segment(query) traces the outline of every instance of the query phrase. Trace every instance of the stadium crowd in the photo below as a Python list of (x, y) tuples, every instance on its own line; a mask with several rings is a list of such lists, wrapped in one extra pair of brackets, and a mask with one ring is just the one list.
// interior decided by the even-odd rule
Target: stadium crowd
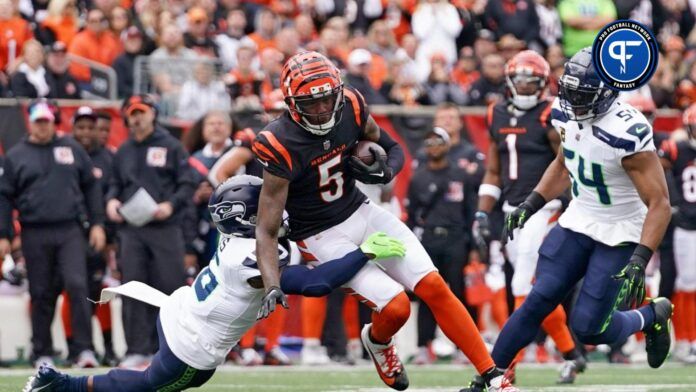
[[(70, 343), (69, 360), (84, 368), (98, 365), (83, 329), (88, 327), (89, 309), (75, 297), (97, 292), (109, 279), (142, 280), (167, 293), (188, 282), (213, 258), (217, 237), (205, 208), (215, 185), (241, 169), (260, 176), (260, 167), (254, 167), (250, 142), (261, 127), (245, 128), (246, 120), (230, 115), (230, 111), (263, 111), (262, 125), (283, 111), (280, 72), (285, 60), (301, 50), (316, 50), (333, 60), (344, 73), (344, 82), (360, 91), (369, 105), (438, 105), (433, 125), (447, 132), (446, 140), (475, 190), (483, 175), (484, 155), (470, 143), (457, 109), (461, 106), (485, 106), (506, 98), (505, 62), (524, 49), (541, 52), (550, 65), (549, 94), (556, 95), (565, 60), (581, 48), (591, 45), (599, 28), (616, 19), (632, 18), (652, 29), (661, 44), (659, 66), (649, 85), (639, 91), (646, 112), (661, 108), (686, 109), (696, 101), (696, 3), (684, 0), (357, 0), (119, 0), (0, 0), (0, 97), (74, 99), (94, 97), (94, 71), (78, 58), (112, 68), (117, 76), (117, 93), (132, 135), (115, 154), (106, 144), (111, 116), (91, 109), (89, 101), (60, 127), (71, 133), (94, 161), (96, 180), (104, 184), (98, 198), (84, 179), (74, 200), (99, 199), (100, 206), (71, 218), (84, 229), (84, 265), (63, 274), (81, 270), (82, 283), (60, 281), (60, 290), (47, 294), (35, 284), (31, 303), (41, 297), (41, 307), (33, 306), (33, 360), (45, 361), (54, 355), (46, 325), (61, 290), (72, 294), (72, 301), (63, 301), (63, 320)], [(309, 364), (361, 360), (360, 327), (370, 316), (355, 298), (337, 292), (326, 298), (302, 300), (302, 362)], [(492, 318), (500, 327), (509, 313), (502, 262), (488, 272), (468, 239), (455, 253), (459, 260), (446, 277), (474, 316), (490, 302)], [(128, 349), (120, 365), (135, 368), (145, 366), (156, 349), (154, 312), (146, 305), (127, 304), (123, 309)], [(243, 365), (291, 363), (278, 345), (287, 313), (281, 309), (261, 324), (266, 345), (257, 351), (254, 329), (244, 337), (232, 355)], [(159, 203), (150, 221), (140, 224), (124, 222), (118, 208), (142, 187)], [(418, 352), (413, 362), (424, 364), (434, 362), (434, 320), (424, 312), (419, 315)], [(59, 109), (49, 101), (40, 101), (29, 108), (30, 133), (44, 126), (42, 120), (56, 121)], [(179, 142), (163, 128), (148, 126), (158, 114), (192, 124)], [(365, 186), (364, 192), (396, 214), (402, 212), (389, 187)], [(111, 346), (109, 312), (96, 307), (105, 341), (104, 363), (118, 363)], [(5, 280), (22, 284), (23, 245), (16, 234), (10, 247), (19, 267), (6, 272)], [(28, 219), (19, 199), (19, 221), (35, 224), (21, 226), (23, 240), (40, 220)], [(231, 167), (215, 166), (235, 146), (240, 148)], [(610, 361), (628, 361), (619, 346), (611, 348)], [(549, 361), (541, 335), (536, 360)], [(148, 166), (166, 168), (147, 171), (129, 164), (135, 161), (146, 162)], [(28, 274), (45, 288), (48, 277)], [(5, 239), (20, 227), (1, 227)], [(150, 93), (157, 97), (156, 103), (133, 93)], [(413, 166), (428, 160), (421, 151)], [(432, 124), (421, 124), (421, 139)], [(494, 329), (477, 319), (481, 331)], [(409, 214), (410, 226), (419, 226), (415, 216)], [(696, 351), (684, 357), (696, 364)], [(469, 231), (472, 220), (463, 222), (463, 231)], [(475, 200), (462, 200), (475, 210)], [(107, 154), (99, 165), (94, 156)], [(476, 295), (488, 284), (487, 295)], [(466, 361), (462, 355), (455, 355), (454, 361)]]

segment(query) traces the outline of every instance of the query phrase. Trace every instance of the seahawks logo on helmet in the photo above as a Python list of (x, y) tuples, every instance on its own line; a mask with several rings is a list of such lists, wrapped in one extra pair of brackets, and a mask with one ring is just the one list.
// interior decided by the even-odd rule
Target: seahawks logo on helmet
[(210, 206), (211, 214), (213, 221), (217, 223), (230, 218), (237, 217), (243, 217), (246, 211), (246, 203), (239, 201), (224, 201), (217, 204)]

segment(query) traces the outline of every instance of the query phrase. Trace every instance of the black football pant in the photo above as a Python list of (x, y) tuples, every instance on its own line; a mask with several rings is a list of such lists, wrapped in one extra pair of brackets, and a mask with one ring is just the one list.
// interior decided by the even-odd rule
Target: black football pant
[(87, 301), (88, 293), (88, 285), (86, 255), (86, 244), (82, 228), (76, 223), (66, 223), (62, 224), (24, 224), (21, 236), (23, 253), (25, 258), (31, 299), (31, 315), (33, 358), (53, 355), (53, 347), (50, 327), (53, 319), (57, 299), (63, 289), (68, 292), (71, 308), (71, 325), (73, 333), (72, 346), (77, 353), (92, 347), (91, 320), (91, 303)]
[[(467, 308), (472, 317), (476, 320), (477, 312), (475, 307), (468, 306), (465, 297), (465, 291), (463, 269), (467, 263), (468, 253), (468, 243), (466, 239), (465, 232), (461, 229), (438, 230), (426, 229), (423, 234), (421, 242), (436, 267), (455, 295)], [(419, 299), (418, 320), (418, 347), (424, 347), (434, 339), (437, 324), (433, 315), (429, 308), (423, 301)]]
[[(185, 284), (184, 257), (184, 241), (181, 227), (176, 225), (148, 225), (143, 227), (137, 227), (125, 226), (119, 230), (119, 256), (118, 261), (122, 275), (122, 283), (133, 281), (139, 281), (159, 290), (168, 295)], [(139, 301), (123, 297), (123, 319), (124, 329), (127, 346), (127, 355), (135, 354), (150, 355), (155, 353), (158, 348), (158, 341), (156, 328), (157, 308)]]

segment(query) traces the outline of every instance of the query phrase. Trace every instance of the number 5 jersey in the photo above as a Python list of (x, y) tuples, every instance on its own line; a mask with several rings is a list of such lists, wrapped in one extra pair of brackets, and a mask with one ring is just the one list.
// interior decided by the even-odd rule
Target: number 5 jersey
[(560, 134), (565, 163), (572, 181), (572, 200), (567, 209), (559, 219), (559, 224), (563, 227), (588, 236), (597, 241), (614, 247), (625, 242), (638, 243), (647, 212), (647, 208), (641, 199), (631, 179), (621, 164), (623, 159), (636, 153), (655, 150), (651, 125), (641, 113), (630, 105), (618, 101), (601, 117), (585, 121), (570, 121), (561, 110), (558, 98), (554, 101), (551, 114), (552, 123)]

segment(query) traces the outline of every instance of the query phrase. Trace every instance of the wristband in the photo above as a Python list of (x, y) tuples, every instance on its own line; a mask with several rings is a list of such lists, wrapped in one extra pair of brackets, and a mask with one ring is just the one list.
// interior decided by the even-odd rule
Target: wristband
[(529, 209), (532, 214), (536, 212), (545, 206), (547, 202), (541, 194), (535, 191), (533, 191), (525, 200), (523, 203)]
[(481, 184), (479, 188), (478, 195), (479, 196), (489, 196), (493, 197), (496, 201), (500, 198), (502, 192), (500, 188), (497, 186), (490, 184)]
[(652, 256), (654, 252), (648, 247), (641, 244), (638, 244), (634, 250), (632, 257), (631, 255), (631, 260), (639, 260), (642, 264), (644, 268), (648, 263)]

